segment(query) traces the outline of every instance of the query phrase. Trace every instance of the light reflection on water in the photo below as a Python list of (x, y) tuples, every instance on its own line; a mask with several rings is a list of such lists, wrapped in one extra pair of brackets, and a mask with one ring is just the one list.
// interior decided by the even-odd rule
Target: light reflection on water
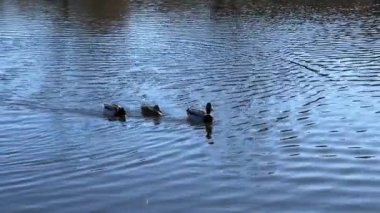
[[(18, 1), (2, 0), (0, 4), (0, 122), (2, 129), (0, 133), (0, 206), (7, 211), (125, 211), (125, 209), (149, 211), (234, 211), (242, 212), (253, 211), (358, 211), (379, 209), (378, 146), (379, 88), (380, 53), (378, 7), (377, 1), (314, 1), (307, 3), (296, 1), (281, 3), (254, 1), (198, 1), (176, 2), (162, 0), (154, 3), (145, 1), (116, 1), (111, 4), (103, 1)], [(213, 102), (215, 122), (211, 132), (203, 126), (189, 124), (186, 120), (185, 108), (192, 105), (204, 106), (208, 101)], [(119, 102), (125, 106), (130, 115), (126, 122), (111, 122), (102, 116), (102, 103)], [(139, 105), (146, 102), (159, 104), (166, 115), (159, 121), (140, 117)]]

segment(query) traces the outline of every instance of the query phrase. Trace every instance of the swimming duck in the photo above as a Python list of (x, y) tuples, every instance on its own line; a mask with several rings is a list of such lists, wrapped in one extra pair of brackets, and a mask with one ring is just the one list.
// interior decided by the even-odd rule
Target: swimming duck
[(142, 107), (141, 105), (141, 112), (144, 116), (153, 117), (159, 117), (163, 115), (161, 110), (160, 109), (158, 105), (151, 106), (147, 105), (143, 105)]
[(124, 108), (121, 105), (117, 104), (104, 104), (104, 109), (103, 111), (104, 115), (111, 117), (124, 117), (126, 116), (126, 112)]
[(207, 103), (206, 106), (205, 111), (203, 110), (192, 108), (188, 108), (186, 111), (189, 119), (193, 121), (203, 122), (204, 123), (209, 124), (213, 122), (213, 118), (210, 114), (212, 110), (213, 111), (211, 103)]

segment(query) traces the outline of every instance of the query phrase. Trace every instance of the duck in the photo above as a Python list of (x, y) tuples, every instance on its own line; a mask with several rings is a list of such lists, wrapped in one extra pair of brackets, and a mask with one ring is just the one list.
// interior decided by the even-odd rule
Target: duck
[(117, 104), (104, 104), (104, 107), (103, 114), (109, 117), (124, 117), (126, 116), (126, 112), (124, 108), (121, 105)]
[(188, 116), (188, 119), (192, 121), (202, 122), (206, 124), (210, 124), (213, 123), (213, 118), (211, 114), (211, 113), (213, 110), (211, 103), (207, 103), (205, 109), (206, 110), (204, 110), (193, 108), (192, 107), (187, 109), (186, 111)]
[(141, 108), (141, 112), (143, 116), (152, 117), (159, 117), (163, 115), (162, 111), (161, 111), (159, 106), (157, 105), (152, 106), (148, 105), (142, 105)]

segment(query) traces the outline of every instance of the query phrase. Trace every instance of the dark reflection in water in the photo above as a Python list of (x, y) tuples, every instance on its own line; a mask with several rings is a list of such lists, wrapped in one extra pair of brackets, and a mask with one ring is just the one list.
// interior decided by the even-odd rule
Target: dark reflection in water
[[(122, 211), (165, 212), (247, 212), (310, 211), (310, 206), (316, 211), (375, 211), (380, 209), (378, 201), (380, 182), (378, 133), (380, 114), (380, 86), (379, 0), (326, 1), (271, 1), (225, 0), (153, 1), (143, 0), (131, 1), (71, 0), (53, 1), (0, 0), (0, 166), (0, 207), (5, 212), (27, 211), (48, 212), (60, 210), (67, 212)], [(212, 126), (191, 124), (186, 119), (186, 108), (208, 102), (215, 103), (215, 122)], [(125, 106), (129, 115), (124, 122), (111, 122), (102, 115), (103, 103), (115, 103)], [(159, 104), (166, 115), (160, 119), (149, 119), (141, 116), (140, 107), (143, 102)]]
[(82, 0), (78, 1), (72, 0), (65, 0), (64, 3), (64, 11), (67, 17), (70, 17), (74, 20), (79, 20), (94, 28), (94, 30), (100, 30), (115, 26), (123, 23), (126, 16), (128, 12), (128, 2), (121, 0), (115, 1), (111, 3), (106, 1), (98, 0)]
[(107, 32), (113, 29), (119, 25), (123, 25), (129, 11), (128, 7), (129, 3), (128, 1), (120, 0), (116, 0), (111, 3), (100, 0), (82, 0), (78, 1), (72, 0), (50, 1), (28, 1), (20, 0), (16, 2), (23, 11), (36, 12), (40, 10), (42, 4), (45, 8), (44, 9), (45, 13), (53, 14), (56, 13), (58, 21), (63, 18), (66, 21), (74, 25), (79, 22), (82, 27), (91, 27), (91, 29), (97, 32)]
[[(211, 139), (212, 138), (213, 126), (208, 124), (209, 125), (205, 125), (206, 137), (207, 139)], [(212, 144), (214, 143), (212, 142), (208, 142)]]

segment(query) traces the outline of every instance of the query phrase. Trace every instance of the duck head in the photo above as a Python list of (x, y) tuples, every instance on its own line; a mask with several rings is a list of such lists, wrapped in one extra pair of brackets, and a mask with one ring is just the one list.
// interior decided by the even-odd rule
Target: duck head
[(121, 117), (126, 116), (126, 112), (124, 108), (123, 107), (119, 107), (116, 112), (115, 115), (116, 116)]
[(160, 113), (162, 113), (159, 106), (158, 105), (154, 105), (153, 109), (157, 112)]
[(212, 106), (210, 102), (209, 101), (206, 105), (206, 114), (210, 114), (213, 110)]

